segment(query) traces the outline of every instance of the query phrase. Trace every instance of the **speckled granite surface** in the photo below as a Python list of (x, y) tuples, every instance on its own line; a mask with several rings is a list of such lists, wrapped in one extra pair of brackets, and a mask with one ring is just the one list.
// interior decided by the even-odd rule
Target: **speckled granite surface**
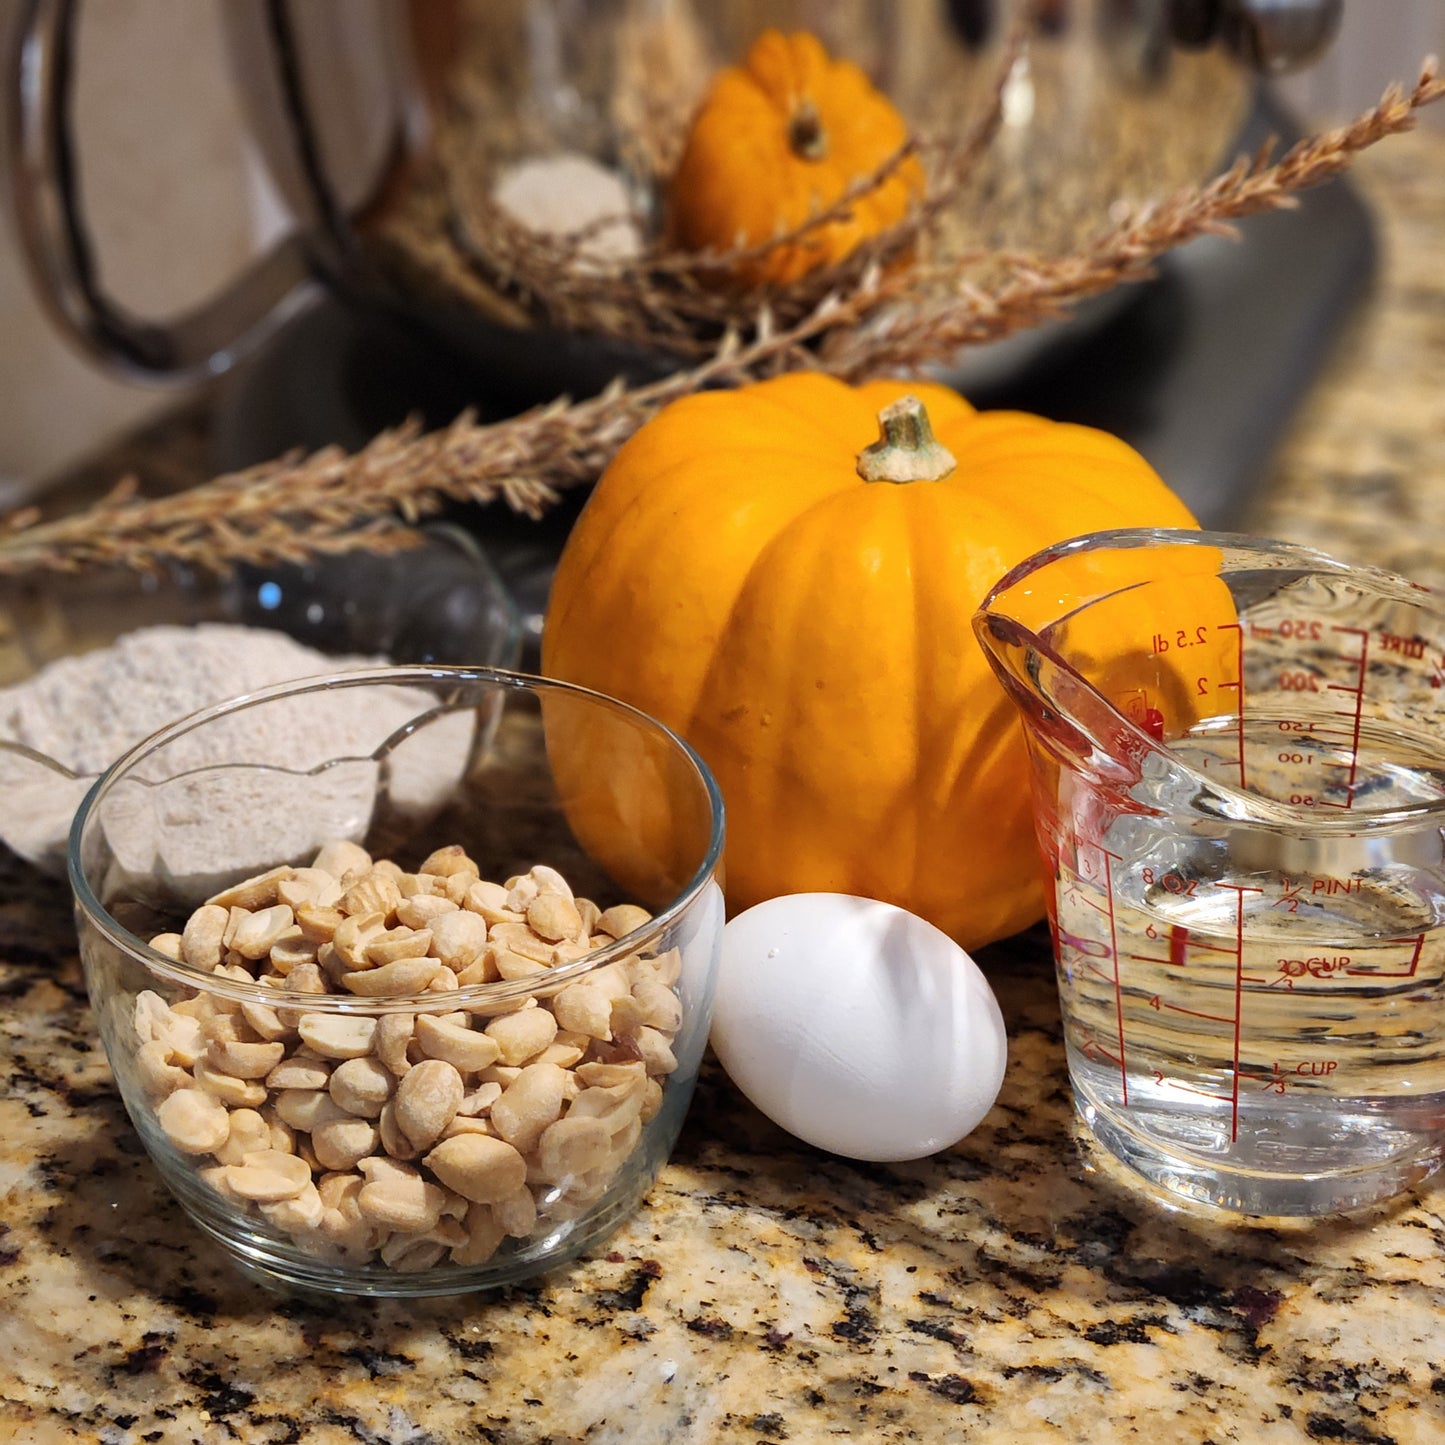
[[(1045, 942), (1028, 935), (984, 956), (1010, 1028), (1011, 1063), (999, 1105), (967, 1142), (932, 1161), (888, 1168), (848, 1165), (792, 1143), (743, 1104), (715, 1070), (706, 1074), (673, 1164), (606, 1254), (499, 1298), (325, 1306), (280, 1302), (240, 1279), (170, 1202), (127, 1124), (90, 1026), (63, 888), (0, 861), (0, 1401), (0, 1440), (47, 1441), (482, 1442), (947, 1441), (1368, 1442), (1445, 1440), (1445, 1183), (1362, 1217), (1281, 1228), (1245, 1226), (1160, 1205), (1092, 1156), (1072, 1121)], [(1445, 136), (1389, 142), (1359, 172), (1380, 212), (1387, 260), (1380, 285), (1298, 425), (1251, 525), (1445, 584)]]

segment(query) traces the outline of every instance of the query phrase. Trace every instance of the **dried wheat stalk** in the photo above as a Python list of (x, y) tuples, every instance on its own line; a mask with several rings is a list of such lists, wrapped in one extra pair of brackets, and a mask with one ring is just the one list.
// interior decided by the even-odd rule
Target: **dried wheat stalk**
[(947, 267), (931, 263), (887, 271), (874, 260), (849, 286), (819, 297), (805, 314), (780, 327), (764, 310), (745, 337), (730, 329), (708, 358), (649, 385), (610, 390), (583, 402), (558, 401), (500, 423), (480, 427), (469, 414), (433, 434), (409, 425), (383, 434), (354, 456), (332, 448), (308, 457), (287, 457), (157, 500), (136, 499), (123, 489), (83, 512), (42, 524), (27, 512), (0, 521), (0, 576), (108, 564), (144, 569), (175, 561), (221, 570), (238, 561), (289, 561), (320, 553), (405, 546), (414, 536), (411, 525), (452, 500), (503, 501), (527, 514), (540, 514), (564, 488), (593, 480), (625, 438), (665, 403), (704, 386), (735, 383), (792, 369), (819, 367), (846, 379), (907, 373), (951, 359), (962, 345), (994, 339), (1058, 314), (1082, 297), (1143, 276), (1162, 252), (1249, 214), (1290, 205), (1297, 192), (1341, 172), (1359, 152), (1413, 125), (1417, 111), (1445, 95), (1433, 62), (1427, 62), (1412, 89), (1391, 88), (1376, 106), (1349, 125), (1296, 145), (1274, 162), (1265, 153), (1243, 160), (1206, 186), (1185, 191), (1122, 222), (1076, 253), (1058, 260), (1005, 257), (1006, 280), (988, 292), (972, 288)]

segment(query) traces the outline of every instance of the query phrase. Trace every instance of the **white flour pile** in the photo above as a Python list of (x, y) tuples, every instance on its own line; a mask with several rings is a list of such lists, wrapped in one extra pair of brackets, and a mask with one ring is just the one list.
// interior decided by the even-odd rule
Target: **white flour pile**
[[(106, 816), (106, 834), (122, 868), (137, 875), (154, 874), (188, 895), (306, 851), (328, 837), (360, 836), (371, 818), (378, 767), (367, 759), (307, 773), (334, 758), (363, 758), (429, 706), (428, 695), (400, 688), (339, 689), (240, 712), (172, 743), (147, 772), (156, 781), (187, 774), (158, 788), (137, 783), (114, 792)], [(0, 742), (20, 743), (80, 775), (77, 782), (0, 745), (0, 838), (31, 861), (54, 863), (63, 852), (74, 812), (93, 778), (130, 747), (187, 713), (260, 688), (369, 661), (328, 657), (278, 632), (228, 624), (140, 628), (100, 651), (58, 660), (18, 685), (0, 691)], [(403, 745), (392, 757), (393, 788), (418, 809), (436, 802), (460, 775), (471, 738), (471, 715), (454, 714)]]

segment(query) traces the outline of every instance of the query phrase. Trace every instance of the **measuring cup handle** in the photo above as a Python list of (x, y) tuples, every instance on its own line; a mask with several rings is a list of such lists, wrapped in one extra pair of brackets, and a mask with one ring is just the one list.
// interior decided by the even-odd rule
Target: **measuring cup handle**
[(71, 113), (75, 26), (80, 0), (29, 0), (10, 60), (9, 187), (22, 251), (37, 295), (59, 329), (109, 366), (150, 379), (183, 381), (221, 373), (274, 331), (310, 299), (313, 286), (307, 249), (299, 233), (287, 236), (219, 294), (173, 322), (161, 323), (136, 317), (105, 293), (98, 276), (94, 252), (81, 201)]

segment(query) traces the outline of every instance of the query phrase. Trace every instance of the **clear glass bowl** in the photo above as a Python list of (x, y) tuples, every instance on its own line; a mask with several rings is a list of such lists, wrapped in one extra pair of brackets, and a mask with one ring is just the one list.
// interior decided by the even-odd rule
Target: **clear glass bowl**
[[(129, 746), (183, 714), (220, 701), (252, 685), (241, 673), (192, 672), (183, 688), (171, 677), (130, 677), (126, 697), (110, 710), (110, 731), (116, 732), (121, 715), (134, 723), (120, 745), (101, 758), (95, 731), (64, 746), (54, 739), (77, 732), (74, 722), (56, 730), (45, 721), (67, 702), (82, 711), (106, 705), (92, 687), (78, 688), (74, 676), (53, 697), (22, 712), (10, 689), (31, 679), (49, 664), (111, 646), (124, 635), (159, 626), (222, 623), (279, 631), (330, 660), (321, 666), (299, 662), (309, 673), (328, 672), (343, 664), (420, 663), (513, 667), (519, 662), (522, 637), (520, 614), (487, 557), (470, 535), (447, 523), (426, 527), (423, 545), (390, 555), (359, 553), (273, 567), (242, 566), (226, 578), (177, 565), (150, 575), (121, 570), (0, 581), (0, 842), (39, 868), (58, 874), (64, 870), (66, 840), (74, 812), (102, 769)], [(271, 671), (260, 681), (281, 682), (294, 675)]]
[(595, 1246), (632, 1212), (670, 1154), (690, 1100), (709, 1027), (722, 930), (722, 801), (710, 773), (683, 741), (644, 714), (584, 689), (496, 670), (425, 667), (361, 670), (274, 688), (191, 715), (125, 755), (94, 786), (76, 816), (68, 861), (87, 987), (121, 1096), (151, 1157), (187, 1213), (249, 1273), (274, 1286), (352, 1294), (437, 1296), (518, 1281)]

